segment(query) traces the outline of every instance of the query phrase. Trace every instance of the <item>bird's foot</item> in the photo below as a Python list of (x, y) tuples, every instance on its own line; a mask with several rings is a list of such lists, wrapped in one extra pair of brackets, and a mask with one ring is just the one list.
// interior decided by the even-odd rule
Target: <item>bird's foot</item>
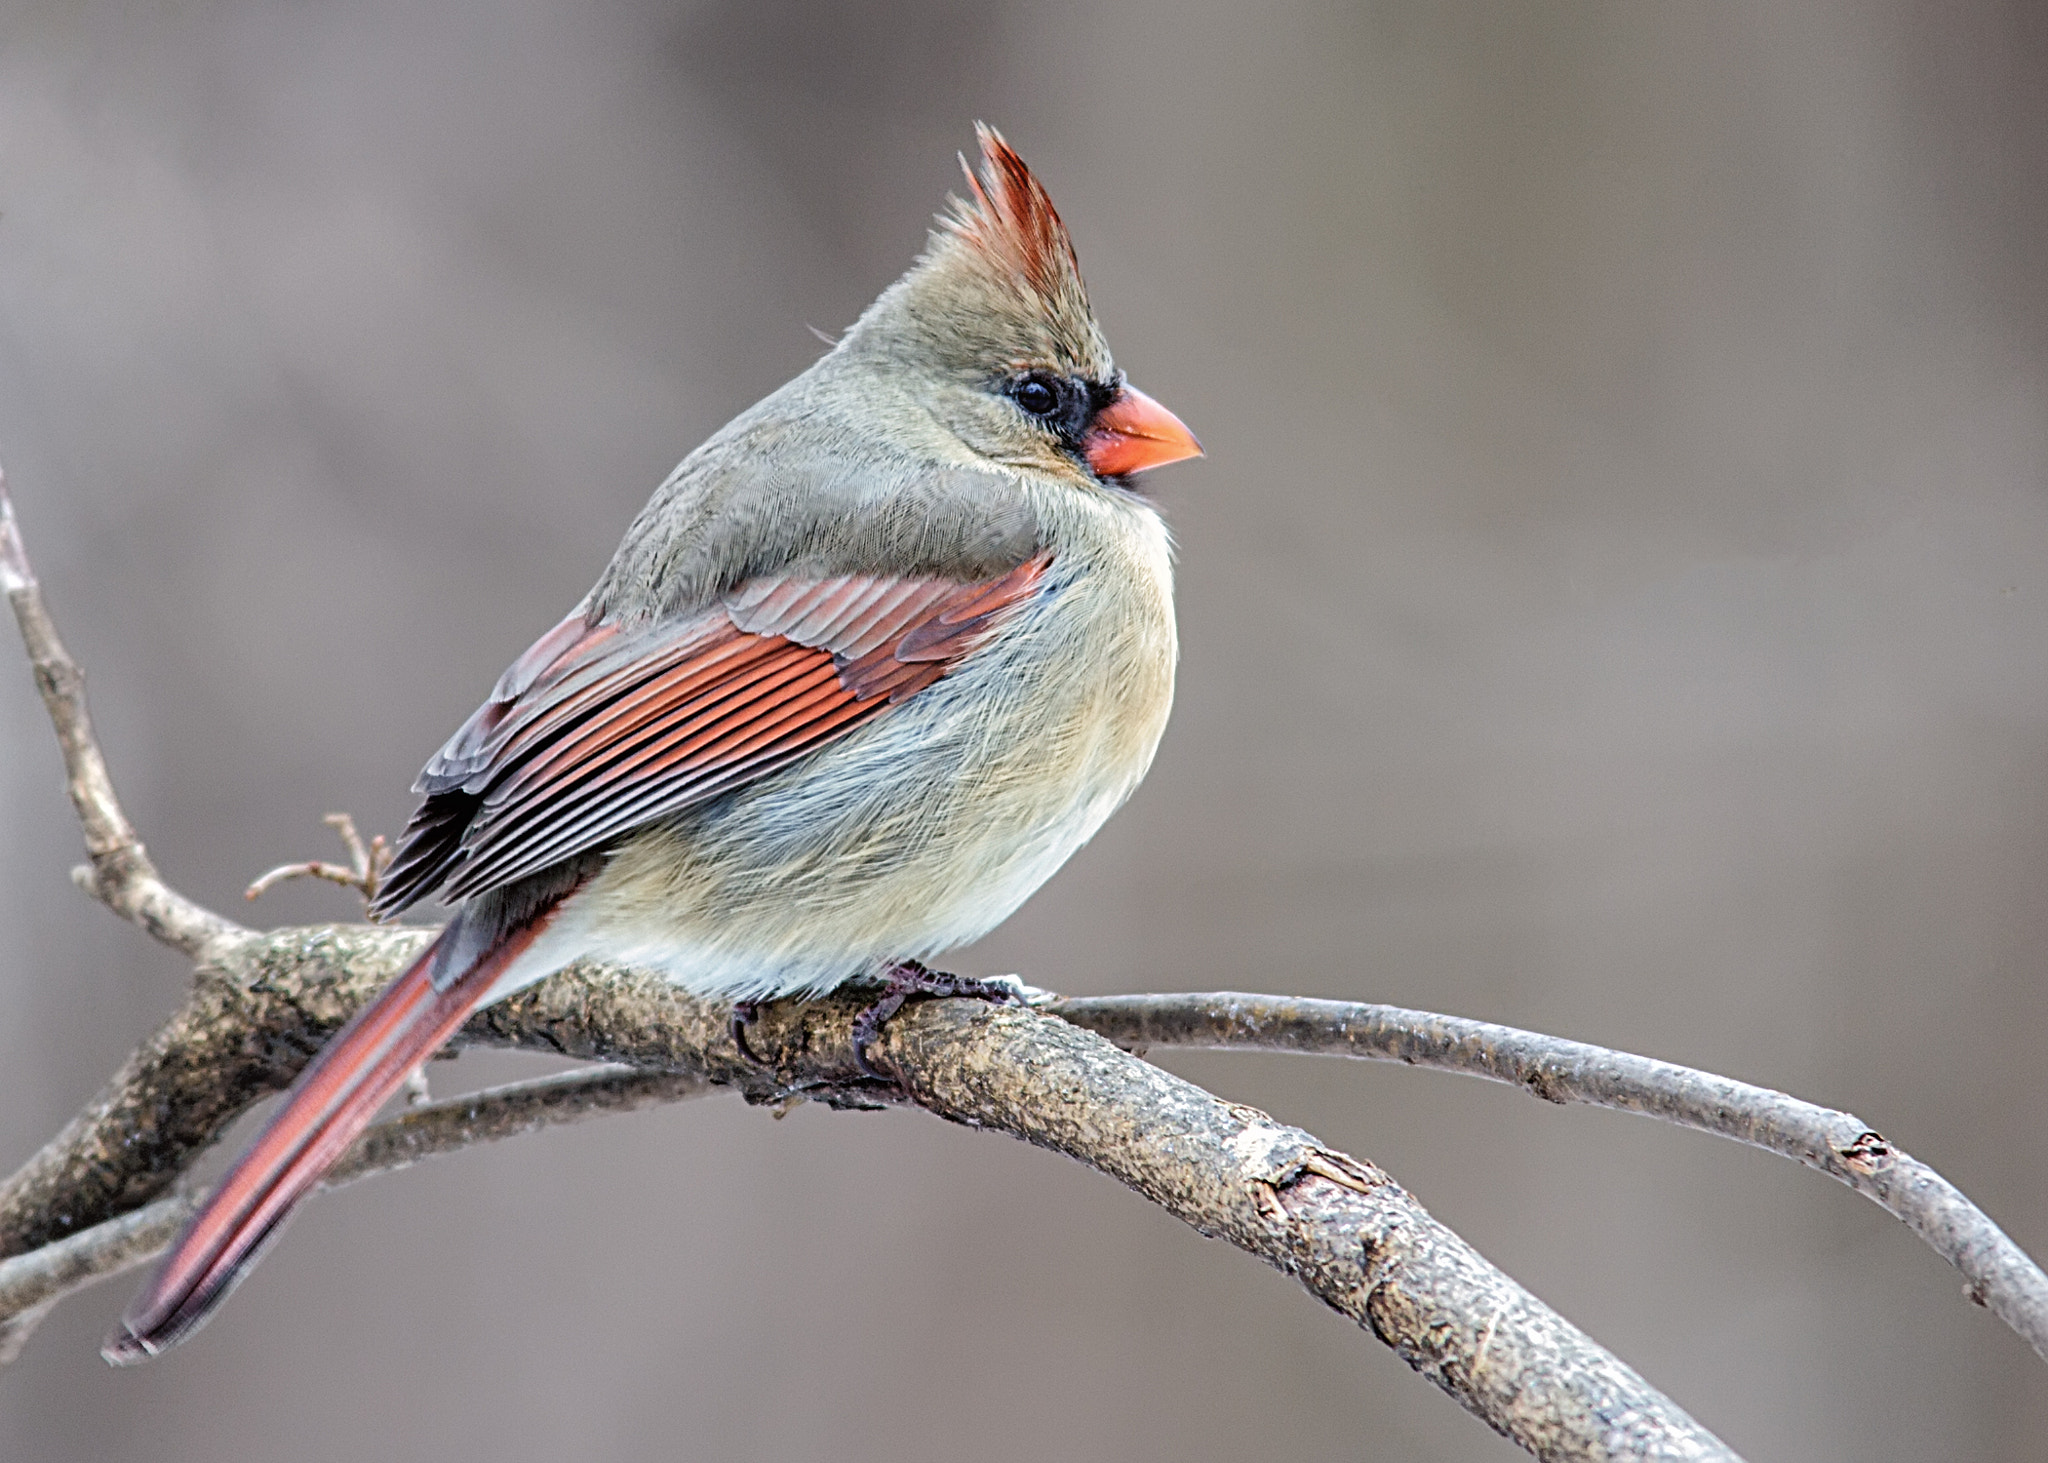
[(771, 1065), (764, 1061), (752, 1050), (747, 1037), (747, 1028), (758, 1018), (761, 1002), (749, 999), (741, 999), (733, 1003), (730, 1019), (730, 1036), (742, 1060), (758, 1069), (768, 1069)]
[(856, 1065), (866, 1077), (900, 1086), (900, 1078), (879, 1070), (869, 1060), (866, 1049), (912, 995), (981, 999), (997, 1004), (1024, 1004), (1025, 997), (1021, 984), (1011, 979), (967, 977), (932, 971), (916, 960), (900, 962), (889, 970), (882, 997), (856, 1017), (851, 1034)]

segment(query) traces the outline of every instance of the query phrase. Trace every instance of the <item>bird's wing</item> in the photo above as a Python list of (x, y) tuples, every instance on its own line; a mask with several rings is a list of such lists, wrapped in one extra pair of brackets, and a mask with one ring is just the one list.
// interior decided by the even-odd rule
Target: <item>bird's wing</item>
[(750, 579), (708, 609), (639, 630), (574, 614), (543, 636), (510, 667), (489, 699), (430, 762), (415, 787), (425, 798), (407, 829), (372, 912), (389, 916), (437, 890), (451, 901), (509, 884), (655, 820), (766, 775), (872, 719), (936, 681), (984, 642), (1039, 587), (1051, 559), (1042, 553), (999, 577), (968, 584), (933, 578), (769, 575)]

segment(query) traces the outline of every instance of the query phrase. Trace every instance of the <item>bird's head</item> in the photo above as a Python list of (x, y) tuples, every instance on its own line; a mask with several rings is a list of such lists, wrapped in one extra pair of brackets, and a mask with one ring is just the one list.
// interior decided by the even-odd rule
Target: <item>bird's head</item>
[(967, 168), (970, 199), (953, 199), (923, 256), (856, 323), (840, 346), (841, 353), (880, 365), (920, 398), (938, 420), (984, 457), (1022, 467), (1112, 480), (1201, 453), (1198, 443), (1176, 416), (1123, 380), (1091, 310), (1069, 235), (1043, 186), (993, 127), (977, 126), (983, 164), (979, 175)]

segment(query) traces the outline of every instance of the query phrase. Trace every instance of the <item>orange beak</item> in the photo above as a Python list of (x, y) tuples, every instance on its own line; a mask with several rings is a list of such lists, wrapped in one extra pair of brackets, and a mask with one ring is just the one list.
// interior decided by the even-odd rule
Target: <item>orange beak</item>
[(1135, 387), (1125, 384), (1111, 403), (1096, 414), (1082, 442), (1084, 455), (1093, 471), (1103, 477), (1121, 476), (1204, 454), (1192, 433), (1174, 414)]

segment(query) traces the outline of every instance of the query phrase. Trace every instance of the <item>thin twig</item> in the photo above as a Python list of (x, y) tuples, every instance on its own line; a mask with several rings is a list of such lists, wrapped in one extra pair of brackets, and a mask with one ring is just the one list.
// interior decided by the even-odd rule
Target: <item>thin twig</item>
[[(644, 1071), (613, 1064), (484, 1089), (463, 1097), (416, 1107), (369, 1129), (329, 1173), (322, 1186), (331, 1189), (476, 1145), (593, 1117), (679, 1101), (709, 1092), (712, 1085), (699, 1075)], [(11, 1343), (15, 1352), (54, 1303), (100, 1280), (130, 1270), (166, 1249), (197, 1205), (194, 1196), (180, 1192), (36, 1250), (0, 1262), (0, 1346)]]
[(1680, 1065), (1485, 1022), (1382, 1005), (1220, 992), (1072, 998), (1054, 1002), (1047, 1008), (1128, 1048), (1267, 1050), (1389, 1060), (1475, 1075), (1514, 1085), (1553, 1103), (1579, 1103), (1648, 1115), (1777, 1153), (1840, 1181), (1901, 1220), (1962, 1274), (1967, 1298), (1990, 1309), (2048, 1360), (2048, 1274), (1969, 1199), (1933, 1169), (1899, 1149), (1852, 1114), (1819, 1106), (1779, 1092)]
[(362, 874), (350, 867), (314, 860), (278, 866), (264, 873), (251, 883), (244, 892), (245, 899), (253, 902), (279, 883), (294, 879), (309, 878), (330, 882), (362, 893), (364, 885)]
[(90, 863), (74, 872), (74, 880), (110, 908), (196, 960), (248, 931), (172, 890), (161, 879), (119, 803), (87, 709), (83, 674), (65, 649), (44, 604), (6, 486), (4, 471), (0, 471), (0, 585), (12, 608), (65, 763), (69, 794), (83, 830)]
[(393, 855), (382, 835), (375, 836), (366, 844), (358, 832), (351, 816), (345, 812), (326, 814), (322, 821), (340, 835), (352, 861), (346, 866), (317, 861), (291, 863), (271, 869), (250, 884), (244, 894), (245, 900), (254, 901), (278, 883), (297, 878), (312, 878), (331, 882), (356, 891), (367, 908), (376, 898)]
[[(368, 878), (377, 874), (375, 850), (365, 845), (350, 814), (343, 812), (324, 814), (323, 823), (336, 831), (350, 854), (353, 867)], [(380, 849), (384, 841), (380, 834), (373, 842)]]

